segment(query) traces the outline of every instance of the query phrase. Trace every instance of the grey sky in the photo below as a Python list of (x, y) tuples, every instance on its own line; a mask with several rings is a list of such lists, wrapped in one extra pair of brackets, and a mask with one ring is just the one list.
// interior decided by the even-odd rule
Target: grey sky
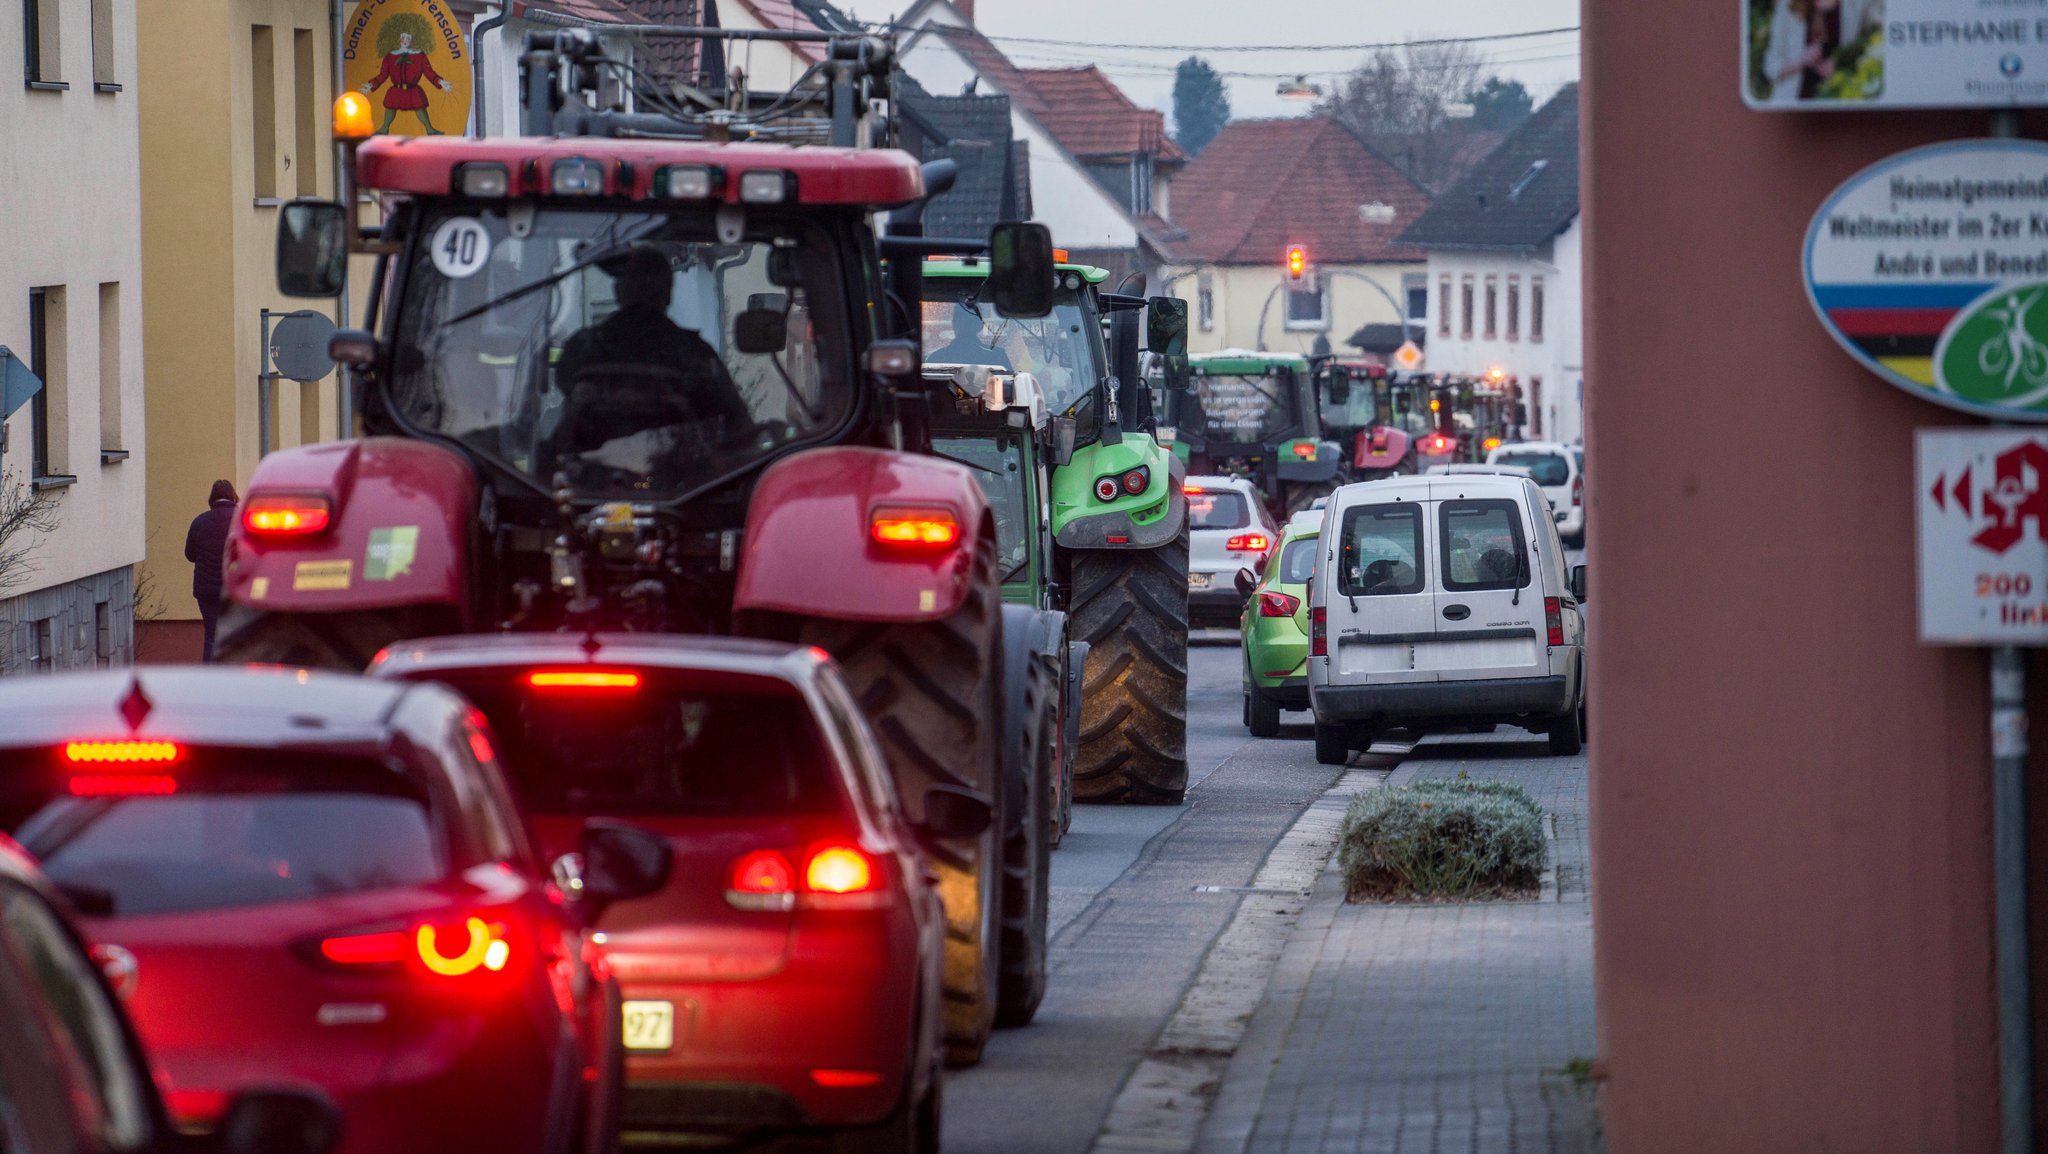
[[(1435, 37), (1488, 35), (1577, 25), (1580, 0), (1408, 0), (1404, 4), (1370, 0), (1073, 0), (976, 0), (976, 24), (1021, 66), (1052, 67), (1097, 63), (1139, 104), (1170, 111), (1171, 69), (1188, 52), (1106, 51), (1017, 43), (1006, 36), (1131, 44), (1306, 44), (1371, 43)], [(1569, 34), (1476, 46), (1495, 62), (1494, 71), (1522, 80), (1539, 102), (1577, 75), (1577, 35)], [(1220, 70), (1260, 73), (1309, 73), (1312, 82), (1355, 65), (1365, 54), (1332, 52), (1300, 53), (1199, 52)], [(1234, 117), (1298, 116), (1308, 103), (1278, 98), (1276, 78), (1229, 79)]]

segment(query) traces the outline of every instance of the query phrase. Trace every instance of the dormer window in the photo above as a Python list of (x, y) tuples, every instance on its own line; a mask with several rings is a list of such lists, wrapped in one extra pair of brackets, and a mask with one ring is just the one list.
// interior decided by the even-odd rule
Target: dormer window
[(1524, 191), (1538, 179), (1548, 165), (1548, 160), (1540, 159), (1533, 162), (1530, 166), (1511, 186), (1508, 192), (1509, 201), (1516, 201)]

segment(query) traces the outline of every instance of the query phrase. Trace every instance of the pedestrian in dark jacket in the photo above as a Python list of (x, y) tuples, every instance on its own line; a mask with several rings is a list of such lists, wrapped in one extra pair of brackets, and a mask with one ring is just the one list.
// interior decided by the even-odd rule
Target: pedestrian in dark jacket
[(216, 629), (222, 601), (224, 556), (225, 545), (238, 503), (238, 496), (231, 482), (222, 478), (213, 484), (209, 499), (209, 509), (194, 519), (189, 529), (185, 546), (185, 558), (194, 565), (192, 592), (198, 603), (204, 626), (204, 661), (213, 662)]

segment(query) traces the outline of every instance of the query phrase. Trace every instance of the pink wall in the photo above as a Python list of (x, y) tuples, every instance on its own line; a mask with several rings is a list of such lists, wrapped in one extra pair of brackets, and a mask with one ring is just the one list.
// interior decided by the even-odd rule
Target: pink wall
[(1620, 1154), (1747, 1151), (1985, 1151), (1997, 1145), (1985, 660), (1980, 652), (1925, 649), (1915, 641), (1911, 452), (1914, 427), (1965, 423), (1866, 374), (1826, 337), (1802, 294), (1799, 253), (1806, 224), (1829, 191), (1864, 165), (1905, 147), (1984, 132), (1982, 115), (1911, 113), (1785, 115), (1748, 112), (1737, 92), (1740, 0), (1587, 0), (1585, 26), (1590, 551), (1593, 574), (1593, 828), (1598, 1006), (1610, 1148)]

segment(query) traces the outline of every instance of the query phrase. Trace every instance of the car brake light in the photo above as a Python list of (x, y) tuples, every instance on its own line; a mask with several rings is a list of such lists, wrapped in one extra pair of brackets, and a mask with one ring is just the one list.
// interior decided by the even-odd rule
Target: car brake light
[(805, 889), (813, 893), (842, 894), (865, 892), (875, 888), (875, 872), (869, 857), (858, 849), (848, 846), (831, 846), (819, 850), (812, 855), (805, 869)]
[(1226, 541), (1226, 548), (1231, 551), (1244, 552), (1263, 552), (1270, 546), (1270, 539), (1264, 534), (1253, 533), (1233, 536)]
[(885, 546), (918, 549), (948, 548), (960, 540), (961, 529), (956, 517), (949, 509), (885, 507), (876, 509), (871, 516), (871, 534), (874, 541)]
[(163, 796), (175, 794), (178, 787), (174, 778), (161, 774), (91, 774), (71, 777), (67, 783), (68, 791), (73, 797), (94, 798), (133, 796)]
[(407, 939), (401, 931), (356, 934), (329, 938), (320, 941), (320, 952), (326, 960), (345, 965), (370, 964), (393, 964), (403, 961), (407, 955)]
[(1270, 591), (1259, 593), (1259, 610), (1262, 617), (1284, 618), (1293, 616), (1300, 606), (1300, 600), (1294, 596)]
[(641, 677), (637, 672), (610, 670), (543, 670), (529, 673), (526, 680), (529, 687), (537, 689), (585, 690), (631, 690), (640, 687)]
[(175, 742), (156, 740), (114, 740), (110, 741), (83, 741), (67, 743), (64, 750), (66, 759), (74, 764), (139, 763), (168, 763), (176, 761), (183, 752)]
[(880, 1072), (870, 1071), (820, 1068), (811, 1071), (812, 1080), (819, 1086), (825, 1088), (861, 1088), (879, 1085), (883, 1079)]
[(1571, 496), (1571, 502), (1574, 507), (1582, 506), (1583, 488), (1583, 478), (1574, 478)]
[(257, 494), (250, 497), (244, 507), (242, 519), (244, 528), (250, 533), (269, 536), (292, 536), (316, 534), (327, 529), (332, 521), (332, 504), (326, 496), (295, 494)]
[(1550, 646), (1561, 646), (1565, 644), (1562, 625), (1561, 602), (1557, 597), (1545, 597), (1544, 604), (1548, 637), (1546, 642)]
[(1311, 636), (1311, 656), (1327, 656), (1327, 607), (1313, 607), (1310, 612)]
[(745, 854), (733, 864), (729, 875), (726, 895), (728, 903), (740, 909), (786, 911), (794, 906), (796, 872), (786, 856), (778, 851), (762, 850)]
[(1187, 485), (1184, 488), (1184, 493), (1190, 495), (1202, 495), (1208, 491), (1204, 488), (1199, 486)]

